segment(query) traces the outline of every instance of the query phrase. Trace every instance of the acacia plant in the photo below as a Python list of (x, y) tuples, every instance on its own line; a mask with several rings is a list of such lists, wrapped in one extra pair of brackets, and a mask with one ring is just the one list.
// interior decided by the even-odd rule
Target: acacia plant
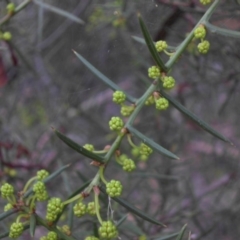
[[(138, 14), (139, 24), (144, 38), (134, 37), (138, 41), (146, 45), (156, 65), (150, 66), (146, 75), (151, 80), (151, 84), (141, 97), (136, 98), (123, 91), (120, 87), (104, 75), (76, 51), (72, 51), (80, 61), (102, 81), (113, 90), (112, 101), (120, 106), (120, 112), (126, 121), (119, 116), (112, 116), (109, 122), (109, 130), (115, 132), (116, 138), (111, 145), (107, 145), (101, 150), (96, 150), (90, 142), (82, 146), (77, 143), (56, 129), (52, 128), (57, 137), (75, 151), (87, 157), (96, 171), (95, 177), (86, 181), (84, 185), (64, 199), (57, 197), (50, 198), (45, 184), (55, 178), (70, 166), (68, 165), (62, 167), (52, 174), (43, 169), (37, 172), (35, 176), (29, 179), (23, 189), (17, 189), (9, 183), (1, 183), (1, 197), (7, 201), (4, 210), (0, 215), (0, 221), (13, 215), (14, 219), (7, 231), (0, 234), (1, 239), (5, 237), (17, 238), (28, 228), (33, 238), (35, 234), (36, 227), (42, 226), (49, 230), (47, 235), (40, 238), (42, 240), (52, 240), (63, 239), (68, 240), (84, 238), (84, 236), (76, 236), (72, 230), (72, 223), (75, 218), (84, 218), (86, 214), (94, 216), (92, 234), (85, 237), (86, 240), (109, 239), (121, 238), (120, 226), (126, 220), (127, 214), (118, 219), (114, 217), (110, 202), (114, 201), (131, 213), (161, 228), (167, 228), (166, 224), (152, 217), (121, 197), (124, 187), (119, 179), (107, 179), (105, 173), (112, 161), (116, 161), (123, 169), (130, 174), (136, 169), (136, 162), (120, 150), (123, 141), (127, 141), (134, 156), (146, 162), (152, 152), (155, 151), (172, 159), (180, 159), (175, 154), (164, 148), (136, 129), (134, 123), (137, 116), (144, 106), (155, 105), (156, 111), (167, 111), (168, 107), (174, 107), (212, 135), (226, 142), (231, 143), (229, 140), (187, 109), (171, 96), (170, 90), (178, 83), (170, 73), (173, 67), (180, 61), (180, 57), (192, 41), (197, 41), (197, 48), (200, 54), (206, 55), (210, 48), (211, 44), (207, 39), (207, 32), (212, 31), (216, 33), (233, 37), (240, 37), (239, 32), (218, 28), (209, 23), (210, 18), (221, 0), (199, 0), (203, 4), (211, 4), (194, 28), (187, 35), (183, 42), (175, 47), (169, 46), (165, 40), (153, 42), (146, 25), (139, 12)], [(27, 5), (30, 1), (25, 1), (17, 7), (12, 3), (7, 4), (7, 15), (0, 21), (1, 27)], [(63, 11), (37, 1), (32, 1), (81, 23), (82, 21)], [(168, 239), (176, 237), (177, 240), (188, 239), (184, 235), (186, 224), (181, 230), (163, 238)], [(64, 214), (69, 211), (72, 221), (67, 225), (59, 226), (59, 220)], [(40, 202), (47, 202), (45, 217), (40, 216), (37, 211)], [(0, 31), (0, 38), (5, 41), (11, 41), (11, 33), (7, 31)], [(100, 201), (104, 201), (109, 208), (108, 213), (100, 206)], [(166, 54), (170, 59), (166, 62), (162, 61), (162, 54)], [(138, 239), (161, 239), (143, 235)], [(92, 202), (85, 203), (86, 198), (92, 198)]]

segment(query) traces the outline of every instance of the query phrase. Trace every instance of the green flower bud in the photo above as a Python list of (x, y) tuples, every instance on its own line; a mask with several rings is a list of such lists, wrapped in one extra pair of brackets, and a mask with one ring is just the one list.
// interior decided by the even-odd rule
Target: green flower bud
[(175, 81), (173, 77), (169, 76), (165, 76), (163, 79), (163, 87), (167, 89), (172, 89), (175, 85)]
[(123, 162), (123, 166), (122, 164), (123, 170), (124, 170), (128, 172), (132, 172), (136, 167), (136, 166), (133, 160), (129, 159), (125, 159)]
[(122, 186), (121, 182), (117, 180), (111, 180), (110, 182), (106, 184), (106, 190), (107, 194), (111, 197), (117, 197), (121, 195), (123, 187)]
[(199, 26), (195, 29), (194, 34), (195, 38), (201, 39), (205, 38), (206, 34), (206, 30), (204, 26), (202, 25)]
[(98, 240), (100, 239), (94, 236), (89, 236), (84, 239), (85, 240)]
[(1, 186), (1, 190), (0, 188), (2, 198), (6, 199), (7, 198), (11, 196), (12, 194), (13, 196), (14, 190), (13, 186), (7, 183), (5, 183)]
[(89, 151), (92, 152), (95, 150), (93, 145), (91, 144), (85, 144), (83, 147)]
[(10, 226), (9, 237), (12, 238), (19, 238), (17, 237), (21, 236), (22, 233), (24, 229), (23, 223), (19, 222), (15, 222)]
[(37, 173), (37, 178), (40, 182), (41, 181), (48, 177), (49, 176), (49, 172), (43, 169), (41, 171), (40, 169)]
[(139, 148), (139, 152), (142, 156), (143, 155), (149, 156), (153, 151), (150, 147), (143, 143), (142, 142)]
[(205, 54), (209, 51), (210, 45), (209, 41), (205, 40), (204, 41), (198, 44), (198, 46), (197, 46), (200, 53)]
[(126, 99), (126, 95), (121, 91), (115, 91), (113, 94), (113, 98), (112, 98), (114, 103), (118, 104), (122, 104)]
[(166, 110), (168, 108), (169, 104), (168, 100), (162, 97), (158, 99), (157, 99), (155, 103), (156, 109), (161, 110)]
[(47, 207), (47, 211), (46, 218), (47, 220), (53, 222), (51, 221), (55, 221), (59, 213), (60, 214), (63, 210), (63, 208), (64, 206), (60, 198), (54, 198), (56, 197), (52, 198), (48, 201)]
[(80, 218), (81, 217), (86, 214), (87, 210), (87, 207), (84, 203), (80, 202), (78, 204), (77, 202), (73, 208), (74, 215)]
[(154, 99), (153, 95), (150, 95), (146, 101), (145, 100), (145, 105), (149, 106), (150, 105), (151, 105), (155, 103), (155, 99)]
[(124, 124), (121, 118), (119, 117), (112, 117), (110, 121), (109, 122), (109, 126), (112, 131), (120, 131), (124, 125)]
[[(95, 203), (93, 202), (89, 202), (87, 206), (87, 212), (91, 215), (96, 215)], [(98, 206), (98, 209), (100, 209), (100, 206)]]
[(9, 203), (5, 205), (4, 208), (4, 212), (8, 211), (12, 209), (13, 209), (13, 207), (11, 203)]
[(212, 1), (213, 0), (200, 0), (200, 3), (204, 5), (210, 4)]
[(168, 46), (166, 42), (167, 41), (157, 41), (155, 44), (155, 46), (158, 52), (161, 52), (165, 50), (165, 48), (166, 50)]
[(13, 3), (9, 3), (6, 8), (9, 14), (11, 14), (15, 12), (15, 4)]
[(48, 240), (47, 237), (48, 236), (43, 236), (39, 239), (42, 240)]
[(36, 182), (33, 186), (33, 191), (35, 194), (37, 201), (43, 201), (47, 200), (48, 196), (48, 194), (46, 190), (45, 184), (41, 181)]
[(140, 161), (144, 161), (144, 162), (148, 160), (149, 156), (147, 155), (140, 155), (139, 159)]
[(139, 156), (140, 152), (139, 154), (140, 149), (136, 147), (137, 148), (132, 148), (131, 153), (134, 157), (135, 157)]
[(124, 105), (121, 107), (121, 111), (120, 111), (122, 115), (126, 117), (130, 116), (133, 111), (134, 111), (134, 107), (132, 106), (128, 106)]
[(71, 230), (69, 226), (67, 225), (63, 225), (61, 228), (62, 232), (69, 236), (71, 235)]
[(149, 68), (148, 71), (148, 76), (151, 78), (155, 79), (159, 77), (160, 77), (160, 70), (157, 66), (153, 66)]
[(104, 221), (98, 231), (101, 238), (106, 240), (116, 238), (118, 234), (118, 232), (116, 226), (110, 221)]
[(10, 41), (12, 38), (12, 34), (9, 32), (4, 32), (2, 35), (2, 39), (6, 41)]
[(57, 240), (58, 236), (57, 238), (57, 233), (56, 233), (52, 231), (50, 231), (47, 235), (47, 240)]

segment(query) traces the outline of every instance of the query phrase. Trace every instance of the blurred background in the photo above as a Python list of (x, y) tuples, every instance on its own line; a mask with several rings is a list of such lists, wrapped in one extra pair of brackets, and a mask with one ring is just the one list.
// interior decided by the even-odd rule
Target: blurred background
[[(142, 37), (137, 16), (140, 12), (154, 40), (166, 40), (170, 46), (178, 46), (192, 29), (207, 9), (201, 5), (198, 0), (131, 0), (73, 0), (63, 1), (53, 0), (44, 2), (73, 14), (83, 20), (85, 24), (79, 24), (33, 2), (2, 26), (2, 31), (10, 31), (13, 37), (10, 42), (0, 41), (0, 136), (1, 164), (0, 174), (1, 182), (8, 181), (20, 190), (29, 178), (35, 175), (36, 171), (43, 168), (53, 172), (63, 165), (71, 163), (71, 167), (55, 180), (48, 184), (49, 195), (65, 198), (95, 175), (97, 168), (90, 165), (90, 161), (65, 145), (56, 137), (51, 128), (56, 128), (80, 144), (91, 143), (99, 150), (112, 143), (117, 135), (109, 131), (108, 122), (112, 116), (120, 116), (120, 108), (112, 102), (112, 91), (81, 63), (71, 51), (75, 50), (105, 75), (134, 97), (139, 98), (151, 83), (147, 75), (147, 69), (154, 64), (146, 46), (134, 40), (133, 36)], [(129, 213), (127, 220), (120, 227), (120, 239), (138, 239), (142, 235), (146, 235), (148, 239), (159, 239), (163, 236), (178, 232), (184, 224), (188, 224), (187, 230), (191, 232), (191, 239), (222, 240), (239, 240), (240, 207), (239, 158), (240, 136), (239, 121), (240, 109), (239, 105), (240, 53), (240, 40), (208, 32), (207, 39), (211, 44), (208, 55), (199, 55), (196, 48), (197, 42), (192, 41), (170, 73), (176, 80), (177, 85), (169, 94), (233, 142), (233, 146), (218, 139), (199, 128), (172, 106), (167, 111), (157, 112), (153, 106), (143, 108), (133, 125), (144, 134), (180, 157), (180, 160), (171, 160), (157, 153), (152, 154), (148, 161), (144, 162), (132, 157), (136, 161), (137, 169), (131, 174), (125, 173), (113, 159), (106, 172), (107, 179), (115, 178), (122, 181), (124, 187), (123, 198), (168, 226), (164, 229), (149, 223)], [(223, 0), (211, 18), (211, 24), (240, 32), (240, 1)], [(95, 218), (86, 217), (79, 219), (74, 219), (73, 232), (77, 239), (82, 239), (92, 231)], [(112, 202), (115, 220), (119, 219), (128, 211)], [(130, 156), (130, 146), (124, 140), (120, 151)], [(5, 15), (7, 1), (0, 1), (1, 20)], [(14, 218), (0, 224), (0, 232), (5, 231)], [(108, 199), (102, 200), (102, 214), (106, 216)], [(42, 227), (36, 230), (36, 240), (46, 232)], [(21, 239), (32, 239), (26, 230)], [(45, 204), (39, 204), (39, 215), (44, 211)], [(1, 210), (6, 201), (1, 200)], [(23, 1), (12, 1), (17, 5)], [(66, 222), (67, 216), (60, 221)], [(137, 139), (133, 138), (134, 142), (139, 143)]]

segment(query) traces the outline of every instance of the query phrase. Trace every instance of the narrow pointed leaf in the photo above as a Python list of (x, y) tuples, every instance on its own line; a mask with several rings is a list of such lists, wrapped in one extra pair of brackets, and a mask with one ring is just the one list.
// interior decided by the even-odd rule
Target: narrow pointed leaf
[(228, 29), (226, 29), (219, 27), (215, 26), (212, 24), (208, 22), (207, 22), (203, 25), (205, 25), (207, 29), (213, 33), (214, 33), (228, 37), (239, 38), (240, 38), (240, 31), (236, 31)]
[(91, 159), (92, 160), (102, 163), (104, 163), (104, 158), (91, 152), (86, 149), (69, 138), (58, 131), (54, 129), (54, 131), (59, 138), (67, 145), (71, 148), (78, 152), (79, 153)]
[(30, 233), (31, 237), (34, 237), (35, 233), (36, 225), (36, 218), (35, 214), (31, 214), (30, 221)]
[(146, 43), (151, 54), (154, 60), (158, 66), (162, 71), (167, 72), (168, 70), (164, 63), (160, 57), (158, 52), (157, 51), (153, 41), (147, 28), (140, 14), (138, 16), (141, 29), (143, 35)]
[(182, 240), (183, 237), (187, 226), (187, 224), (185, 224), (178, 235), (176, 240)]
[(118, 223), (117, 221), (116, 227), (120, 226), (127, 218), (128, 214), (125, 214), (119, 221), (118, 219)]
[(67, 18), (71, 20), (80, 24), (84, 24), (84, 21), (83, 20), (68, 12), (53, 6), (46, 3), (41, 2), (43, 1), (33, 0), (34, 3), (44, 8), (57, 14)]
[(154, 239), (155, 240), (168, 240), (173, 238), (179, 235), (179, 232), (171, 234), (158, 238)]
[(188, 110), (176, 100), (170, 96), (165, 92), (161, 89), (160, 90), (161, 95), (167, 99), (172, 105), (189, 118), (193, 121), (200, 127), (214, 136), (222, 140), (231, 144), (233, 143), (228, 139), (226, 138), (221, 134), (215, 130), (209, 125), (194, 114)]
[(116, 90), (123, 91), (125, 93), (126, 97), (131, 103), (135, 103), (136, 99), (129, 95), (125, 92), (117, 85), (111, 80), (104, 75), (89, 62), (83, 57), (78, 53), (74, 51), (73, 52), (82, 63), (93, 73), (106, 84), (113, 90), (116, 91)]
[[(154, 224), (159, 225), (163, 227), (166, 227), (166, 225), (154, 219), (148, 215), (143, 212), (139, 209), (132, 205), (128, 202), (122, 199), (123, 198), (112, 197), (113, 200), (117, 202), (131, 212), (136, 215), (145, 220)], [(107, 194), (104, 188), (102, 187), (100, 187), (100, 189), (106, 196)]]
[(4, 212), (0, 214), (0, 221), (1, 221), (11, 215), (17, 212), (17, 210), (15, 209), (11, 209), (11, 210)]
[(148, 138), (140, 132), (133, 127), (132, 126), (128, 126), (128, 130), (137, 137), (143, 141), (143, 143), (147, 145), (155, 150), (161, 154), (162, 154), (170, 158), (177, 159), (177, 160), (180, 158), (168, 150), (164, 148), (152, 140)]
[[(66, 165), (60, 168), (51, 174), (45, 179), (44, 178), (43, 182), (46, 183), (50, 181), (54, 178), (58, 176), (60, 174), (71, 165), (69, 164), (67, 165)], [(33, 192), (32, 189), (30, 189), (24, 194), (23, 198), (26, 198), (27, 197)]]

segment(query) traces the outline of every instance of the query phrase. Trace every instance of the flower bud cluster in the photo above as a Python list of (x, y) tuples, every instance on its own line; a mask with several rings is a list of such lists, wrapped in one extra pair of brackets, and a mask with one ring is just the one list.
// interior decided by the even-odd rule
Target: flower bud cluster
[(204, 5), (207, 5), (211, 3), (213, 1), (211, 0), (200, 0), (200, 3)]
[(40, 181), (42, 181), (49, 176), (49, 172), (43, 169), (41, 171), (40, 169), (37, 173), (37, 179)]
[(47, 206), (47, 210), (46, 219), (51, 222), (55, 221), (57, 218), (58, 214), (60, 214), (63, 210), (63, 206), (64, 206), (60, 198), (59, 198), (53, 197), (55, 198), (51, 198), (48, 202)]
[(79, 202), (75, 204), (73, 208), (74, 215), (80, 218), (81, 217), (87, 213), (87, 208), (86, 204), (83, 203), (83, 202)]
[(157, 110), (166, 110), (168, 108), (169, 104), (168, 100), (162, 97), (156, 100), (155, 101), (155, 106)]
[(83, 240), (98, 240), (100, 239), (94, 236), (88, 236)]
[(155, 66), (153, 66), (149, 68), (148, 71), (148, 76), (151, 78), (155, 79), (159, 77), (160, 77), (160, 71), (159, 67)]
[(162, 80), (163, 80), (163, 87), (166, 89), (172, 89), (175, 85), (175, 79), (173, 77), (169, 76), (164, 76)]
[(104, 221), (103, 223), (102, 221), (102, 226), (100, 227), (98, 231), (99, 233), (100, 238), (107, 240), (112, 239), (117, 237), (118, 233), (116, 226), (110, 221)]
[(10, 226), (9, 237), (12, 238), (19, 238), (17, 237), (21, 236), (22, 233), (24, 229), (23, 223), (19, 222), (15, 222)]
[(33, 191), (35, 194), (37, 201), (43, 201), (47, 200), (48, 196), (48, 194), (46, 190), (45, 184), (41, 181), (37, 181), (33, 186)]
[(155, 46), (158, 52), (161, 52), (167, 49), (168, 45), (167, 45), (166, 41), (157, 41), (155, 44)]
[(89, 151), (92, 152), (95, 150), (93, 145), (91, 144), (85, 144), (83, 147)]
[(107, 194), (111, 197), (117, 197), (121, 195), (123, 187), (120, 181), (116, 180), (112, 180), (106, 184), (106, 190)]
[(124, 124), (122, 119), (119, 117), (112, 117), (110, 121), (109, 122), (109, 126), (112, 131), (119, 131), (123, 128)]
[(126, 117), (130, 116), (131, 114), (134, 110), (134, 106), (130, 106), (124, 105), (122, 106), (120, 111), (123, 116)]
[(1, 187), (0, 189), (2, 198), (6, 199), (12, 195), (13, 195), (14, 191), (14, 190), (13, 186), (7, 183), (4, 183)]
[(113, 93), (113, 97), (112, 99), (114, 103), (118, 104), (122, 105), (121, 104), (125, 102), (126, 98), (126, 96), (124, 92), (120, 91), (116, 91)]
[(199, 46), (197, 46), (200, 53), (205, 54), (209, 51), (210, 45), (209, 41), (206, 40), (202, 41), (202, 42), (197, 45)]

